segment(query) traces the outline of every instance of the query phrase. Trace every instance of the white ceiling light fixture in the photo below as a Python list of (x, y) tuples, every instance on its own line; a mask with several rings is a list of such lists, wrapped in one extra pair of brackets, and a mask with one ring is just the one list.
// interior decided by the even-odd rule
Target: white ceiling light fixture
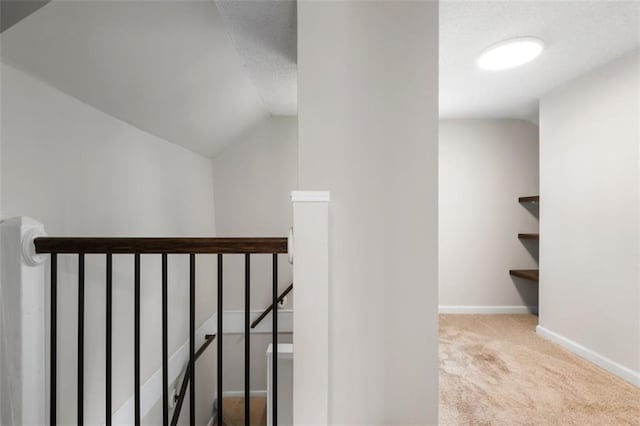
[(534, 37), (517, 37), (500, 42), (485, 49), (478, 59), (477, 64), (481, 69), (488, 70), (500, 70), (512, 68), (522, 65), (531, 61), (540, 55), (544, 48), (544, 44), (541, 39)]

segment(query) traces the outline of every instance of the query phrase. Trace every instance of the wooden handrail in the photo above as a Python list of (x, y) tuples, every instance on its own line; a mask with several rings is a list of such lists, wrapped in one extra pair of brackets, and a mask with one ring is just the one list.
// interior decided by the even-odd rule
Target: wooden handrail
[[(190, 370), (191, 366), (188, 364), (185, 373), (180, 389), (179, 394), (175, 396), (175, 401), (176, 403), (171, 422), (171, 426), (176, 426), (179, 419), (180, 412), (185, 398), (190, 375)], [(217, 334), (205, 335), (205, 341), (198, 350), (195, 355), (195, 360), (197, 360), (207, 348), (211, 344), (215, 338)]]
[(287, 253), (287, 238), (118, 238), (68, 237), (41, 237), (34, 240), (36, 253), (60, 253), (64, 254), (83, 253), (165, 253), (188, 254), (192, 253), (219, 254), (244, 254), (248, 253), (261, 254)]
[[(273, 304), (272, 304), (264, 310), (253, 322), (251, 325), (252, 329), (256, 327), (269, 313), (273, 308)], [(293, 283), (291, 283), (283, 292), (277, 299), (277, 303), (280, 303), (284, 298), (293, 288)]]
[[(160, 254), (162, 258), (162, 388), (163, 422), (169, 423), (170, 409), (168, 334), (168, 256), (175, 254), (189, 254), (189, 328), (190, 338), (189, 361), (177, 400), (177, 407), (171, 417), (172, 424), (176, 424), (184, 401), (186, 389), (191, 381), (190, 393), (191, 397), (190, 424), (194, 423), (195, 407), (194, 386), (195, 361), (214, 339), (216, 335), (209, 335), (199, 350), (195, 351), (195, 314), (196, 254), (217, 254), (217, 261), (218, 329), (217, 394), (222, 396), (223, 390), (222, 324), (223, 308), (222, 302), (223, 286), (223, 255), (228, 254), (244, 254), (245, 259), (246, 293), (246, 306), (249, 302), (250, 254), (271, 254), (273, 278), (271, 291), (274, 308), (291, 289), (292, 285), (278, 299), (278, 255), (288, 253), (288, 238), (146, 238), (40, 237), (32, 240), (37, 254), (50, 254), (50, 341), (49, 397), (52, 402), (49, 416), (51, 425), (57, 422), (56, 400), (57, 392), (57, 377), (55, 368), (57, 360), (57, 314), (58, 254), (74, 254), (78, 256), (78, 285), (80, 290), (84, 285), (84, 254), (105, 254), (106, 321), (106, 364), (105, 375), (106, 390), (105, 407), (107, 423), (111, 422), (112, 354), (112, 324), (113, 254), (131, 254), (133, 262), (134, 300), (134, 413), (135, 421), (139, 422), (141, 417), (140, 354), (139, 348), (140, 336), (140, 258), (142, 254)], [(84, 365), (81, 361), (83, 346), (79, 343), (78, 382), (83, 381)], [(277, 315), (273, 315), (273, 346), (277, 349), (278, 339)], [(273, 389), (277, 389), (277, 357), (273, 357)], [(277, 425), (277, 392), (274, 391), (272, 418)], [(83, 394), (80, 390), (77, 394), (79, 416), (82, 420)], [(245, 325), (245, 351), (249, 352), (249, 320)], [(84, 299), (83, 292), (79, 291), (78, 317), (82, 319), (81, 303)], [(245, 377), (249, 377), (250, 357), (245, 355)], [(216, 415), (218, 424), (222, 423), (223, 409), (221, 404)], [(248, 402), (250, 385), (245, 381), (245, 394)], [(79, 336), (83, 336), (83, 323), (79, 319)], [(268, 308), (254, 326), (270, 311)], [(245, 312), (247, 320), (250, 312)]]

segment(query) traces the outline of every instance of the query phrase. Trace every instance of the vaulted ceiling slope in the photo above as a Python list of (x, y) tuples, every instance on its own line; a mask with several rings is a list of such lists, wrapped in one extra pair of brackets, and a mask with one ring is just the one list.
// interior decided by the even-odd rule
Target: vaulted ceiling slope
[(0, 32), (3, 32), (42, 7), (47, 4), (50, 0), (0, 0)]
[[(505, 117), (537, 120), (538, 100), (547, 93), (563, 83), (615, 59), (640, 47), (640, 2), (634, 1), (442, 1), (440, 7), (440, 117), (465, 118)], [(516, 36), (536, 36), (544, 40), (546, 48), (536, 60), (520, 67), (501, 71), (482, 71), (475, 64), (481, 52), (490, 45)]]
[(94, 107), (150, 133), (210, 157), (269, 114), (248, 75), (213, 1), (66, 1), (54, 0), (2, 33), (0, 37), (2, 61), (26, 72)]
[(228, 30), (252, 80), (270, 112), (275, 115), (297, 115), (297, 5), (295, 0), (216, 0), (216, 4), (225, 21)]
[[(268, 115), (295, 115), (297, 109), (296, 0), (189, 0), (91, 1), (37, 0), (45, 7), (15, 14), (14, 24), (0, 35), (2, 60), (109, 114), (153, 134), (207, 156), (212, 156), (229, 143), (238, 139)], [(442, 118), (520, 118), (536, 121), (539, 99), (559, 85), (640, 47), (640, 1), (442, 1), (440, 5), (440, 113)], [(482, 71), (475, 65), (478, 56), (488, 45), (523, 34), (537, 36), (546, 42), (546, 50), (534, 62), (518, 68), (497, 72)]]

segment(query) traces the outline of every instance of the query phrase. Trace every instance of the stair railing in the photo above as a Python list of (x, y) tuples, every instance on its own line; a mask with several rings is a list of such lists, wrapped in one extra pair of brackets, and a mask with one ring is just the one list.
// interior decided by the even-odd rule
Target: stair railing
[[(251, 329), (256, 328), (259, 323), (273, 310), (274, 304), (272, 303), (253, 321), (251, 325)], [(293, 283), (291, 283), (281, 294), (277, 299), (276, 304), (280, 304), (284, 298), (288, 295), (288, 293), (292, 291), (293, 287)]]
[[(189, 350), (190, 424), (195, 426), (195, 360), (197, 355), (195, 345), (196, 254), (217, 254), (217, 393), (219, 401), (216, 419), (218, 426), (223, 424), (222, 384), (223, 374), (223, 317), (223, 254), (245, 254), (245, 425), (249, 425), (250, 397), (249, 377), (250, 325), (250, 254), (272, 254), (272, 308), (278, 304), (278, 255), (287, 253), (287, 238), (107, 238), (41, 237), (34, 240), (35, 252), (39, 254), (50, 254), (50, 340), (49, 421), (51, 426), (57, 423), (57, 301), (58, 255), (78, 255), (78, 305), (77, 424), (84, 424), (84, 270), (84, 254), (104, 254), (106, 266), (105, 286), (106, 314), (105, 417), (107, 426), (112, 425), (112, 299), (113, 277), (112, 254), (133, 254), (134, 272), (134, 424), (140, 426), (141, 418), (140, 371), (140, 321), (141, 307), (140, 280), (141, 276), (140, 263), (141, 254), (160, 254), (162, 259), (162, 343), (163, 425), (169, 426), (168, 323), (168, 254), (189, 254)], [(273, 393), (272, 424), (277, 425), (277, 356), (273, 356)], [(275, 308), (272, 320), (272, 337), (273, 351), (277, 354), (278, 312)]]
[[(174, 395), (175, 407), (172, 416), (171, 422), (171, 426), (175, 426), (177, 425), (186, 393), (187, 387), (189, 383), (189, 379), (191, 375), (191, 365), (192, 364), (188, 363), (184, 373), (183, 379), (178, 394)], [(203, 343), (196, 353), (195, 360), (197, 361), (199, 358), (213, 341), (217, 336), (214, 334), (207, 334), (205, 337), (205, 343)]]
[[(189, 364), (185, 367), (185, 371), (180, 389), (174, 397), (176, 403), (171, 422), (171, 426), (176, 426), (178, 421), (186, 393), (186, 389), (188, 385), (190, 376), (189, 373), (190, 369)], [(273, 302), (252, 322), (250, 328), (253, 329), (270, 313), (273, 308)], [(206, 341), (201, 348), (196, 354), (196, 360), (211, 342), (215, 339), (216, 335), (206, 335)], [(285, 297), (293, 290), (293, 283), (291, 283), (280, 295), (275, 303), (280, 304)], [(247, 413), (245, 413), (245, 418), (248, 418)]]

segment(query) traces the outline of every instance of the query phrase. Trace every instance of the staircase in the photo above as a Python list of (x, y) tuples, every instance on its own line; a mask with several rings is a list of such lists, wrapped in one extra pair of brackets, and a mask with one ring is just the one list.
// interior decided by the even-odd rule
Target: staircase
[[(245, 426), (245, 416), (244, 397), (225, 397), (223, 400), (223, 411), (224, 413), (222, 423), (225, 426)], [(267, 422), (267, 401), (266, 397), (252, 397), (250, 407), (250, 424), (258, 426), (266, 426)], [(214, 421), (214, 426), (218, 423)]]

